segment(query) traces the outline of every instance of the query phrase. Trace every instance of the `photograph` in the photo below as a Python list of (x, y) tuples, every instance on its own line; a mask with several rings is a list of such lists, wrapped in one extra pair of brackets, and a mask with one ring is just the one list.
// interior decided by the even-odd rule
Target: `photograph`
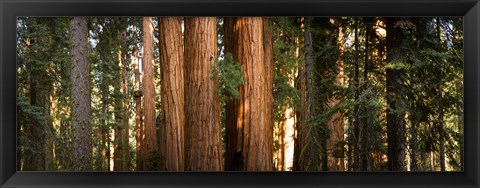
[(226, 172), (230, 171), (265, 172), (464, 172), (464, 78), (464, 45), (464, 16), (424, 17), (356, 17), (350, 16), (292, 17), (288, 16), (240, 17), (199, 17), (83, 16), (65, 17), (17, 16), (16, 21), (16, 171), (97, 172), (119, 171), (124, 172), (159, 171), (176, 172)]

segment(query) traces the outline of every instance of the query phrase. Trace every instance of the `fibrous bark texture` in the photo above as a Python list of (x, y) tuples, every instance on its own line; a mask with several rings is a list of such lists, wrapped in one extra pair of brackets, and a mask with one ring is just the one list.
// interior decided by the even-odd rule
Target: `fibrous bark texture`
[(218, 80), (213, 80), (211, 76), (211, 71), (215, 63), (217, 56), (217, 42), (216, 17), (189, 17), (185, 19), (185, 81), (185, 116), (186, 120), (185, 129), (185, 170), (194, 171), (218, 171), (223, 170), (222, 161), (222, 148), (221, 135), (220, 112), (220, 101), (216, 91), (218, 92)]
[(143, 37), (143, 71), (143, 89), (144, 99), (143, 103), (144, 109), (144, 115), (143, 128), (141, 131), (141, 140), (140, 144), (141, 152), (139, 156), (140, 162), (143, 170), (147, 170), (147, 163), (149, 159), (153, 152), (157, 150), (156, 120), (155, 105), (155, 96), (154, 73), (154, 63), (153, 34), (152, 17), (144, 17), (143, 20), (143, 31), (142, 29)]
[(228, 116), (233, 114), (235, 119), (231, 119), (227, 120), (227, 145), (226, 170), (265, 171), (269, 171), (273, 170), (273, 150), (271, 146), (273, 130), (271, 122), (271, 108), (269, 108), (272, 92), (268, 90), (271, 80), (266, 77), (270, 75), (271, 67), (265, 63), (263, 19), (254, 17), (242, 18), (225, 18), (225, 48), (227, 53), (232, 52), (235, 62), (239, 62), (242, 66), (244, 84), (239, 87), (240, 97), (238, 101), (234, 101), (226, 108)]
[(162, 125), (161, 132), (162, 136), (161, 147), (161, 152), (164, 170), (171, 171), (180, 171), (184, 170), (184, 130), (185, 122), (184, 99), (184, 62), (182, 40), (182, 32), (181, 27), (182, 19), (178, 17), (159, 17), (159, 41), (160, 59), (161, 79)]

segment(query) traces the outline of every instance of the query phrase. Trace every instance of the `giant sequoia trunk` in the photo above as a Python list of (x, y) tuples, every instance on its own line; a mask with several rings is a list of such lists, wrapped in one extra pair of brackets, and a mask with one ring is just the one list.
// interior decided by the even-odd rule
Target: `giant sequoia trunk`
[[(182, 41), (181, 18), (177, 17), (159, 17), (158, 25), (159, 27), (159, 44), (160, 58), (161, 80), (162, 123), (161, 134), (161, 152), (164, 170), (171, 171), (180, 171), (184, 170), (184, 130), (185, 122), (184, 99), (184, 63)], [(146, 107), (144, 113), (148, 113)]]
[(226, 53), (232, 53), (235, 62), (239, 62), (242, 66), (244, 84), (239, 87), (240, 95), (239, 100), (231, 103), (226, 107), (227, 117), (232, 114), (234, 119), (228, 119), (226, 123), (227, 133), (227, 141), (226, 170), (267, 171), (273, 170), (273, 158), (272, 139), (271, 116), (270, 101), (272, 97), (272, 92), (268, 90), (271, 84), (271, 79), (267, 79), (267, 75), (270, 75), (273, 67), (268, 66), (265, 62), (265, 57), (263, 31), (263, 22), (262, 18), (257, 18), (250, 17), (246, 18), (225, 18), (225, 47)]
[(274, 40), (272, 30), (270, 24), (269, 18), (263, 18), (263, 43), (264, 53), (265, 75), (265, 79), (266, 95), (265, 99), (267, 103), (265, 114), (266, 122), (267, 130), (266, 128), (267, 133), (267, 137), (265, 138), (267, 146), (267, 150), (272, 151), (272, 161), (273, 159), (273, 153), (274, 147), (273, 143), (274, 137), (273, 139), (274, 133), (273, 135), (274, 129), (274, 118), (273, 114), (274, 112), (273, 83), (274, 69), (273, 48)]
[(87, 41), (88, 36), (87, 17), (73, 17), (70, 23), (70, 32), (71, 30), (70, 40), (72, 47), (71, 51), (72, 57), (72, 63), (71, 78), (72, 88), (71, 92), (72, 98), (72, 122), (74, 139), (73, 140), (73, 157), (76, 159), (72, 170), (77, 171), (87, 171), (91, 170), (90, 162), (92, 149), (90, 136), (91, 128), (89, 123), (90, 107), (90, 96), (89, 71)]
[[(237, 117), (239, 112), (237, 107), (239, 104), (240, 100), (236, 99), (232, 99), (225, 104), (226, 138), (225, 166), (224, 169), (232, 171), (233, 170), (243, 170), (242, 155), (239, 144), (243, 139), (240, 127), (237, 127)], [(236, 38), (234, 34), (234, 30), (235, 18), (224, 18), (224, 26), (223, 24), (224, 32), (224, 42), (225, 54), (229, 53), (233, 55), (235, 52), (234, 48), (236, 45)]]
[(153, 34), (152, 17), (143, 17), (143, 31), (142, 29), (143, 36), (143, 62), (143, 83), (144, 99), (143, 103), (144, 105), (144, 122), (143, 129), (140, 136), (141, 137), (140, 144), (141, 152), (138, 157), (137, 161), (141, 166), (141, 170), (147, 170), (147, 166), (148, 160), (154, 151), (158, 149), (157, 145), (156, 124), (155, 101), (154, 71), (154, 62), (153, 39)]
[[(406, 138), (405, 112), (399, 112), (398, 110), (402, 108), (402, 97), (400, 92), (402, 89), (401, 80), (403, 73), (399, 70), (388, 68), (386, 71), (386, 87), (387, 95), (386, 99), (388, 107), (386, 112), (387, 128), (387, 137), (388, 151), (387, 155), (388, 159), (388, 171), (405, 171), (405, 146)], [(402, 42), (402, 35), (399, 27), (394, 27), (397, 20), (396, 18), (386, 18), (387, 50), (387, 64), (393, 64), (395, 60), (395, 56), (398, 55)]]
[(218, 80), (211, 80), (211, 70), (215, 63), (217, 56), (217, 44), (216, 21), (216, 17), (189, 17), (185, 19), (185, 83), (185, 169), (196, 171), (218, 171), (223, 170), (222, 161), (222, 148), (221, 135), (220, 112), (220, 101), (216, 91), (218, 92)]

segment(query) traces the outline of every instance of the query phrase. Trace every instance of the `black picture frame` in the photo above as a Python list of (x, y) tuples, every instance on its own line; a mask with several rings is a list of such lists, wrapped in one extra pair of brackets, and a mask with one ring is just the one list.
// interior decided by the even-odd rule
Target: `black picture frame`
[[(478, 64), (480, 63), (480, 0), (334, 0), (191, 0), (61, 0), (0, 0), (0, 89), (0, 187), (156, 187), (357, 187), (464, 187), (473, 188), (479, 187), (480, 153), (479, 105), (480, 71)], [(464, 16), (464, 87), (464, 109), (465, 163), (463, 172), (129, 172), (16, 172), (16, 166), (16, 51), (16, 16)]]

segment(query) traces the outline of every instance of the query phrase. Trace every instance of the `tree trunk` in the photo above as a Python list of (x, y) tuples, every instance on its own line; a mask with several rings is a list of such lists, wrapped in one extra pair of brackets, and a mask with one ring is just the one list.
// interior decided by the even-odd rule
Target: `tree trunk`
[(122, 49), (122, 75), (123, 109), (123, 120), (124, 124), (123, 129), (124, 131), (122, 139), (123, 141), (123, 170), (125, 171), (129, 171), (130, 169), (130, 156), (129, 133), (129, 119), (130, 115), (129, 110), (129, 100), (128, 77), (128, 70), (129, 68), (127, 54), (127, 41), (126, 37), (127, 33), (126, 29), (121, 33)]
[[(441, 82), (438, 85), (438, 92), (440, 99), (439, 108), (440, 112), (438, 121), (440, 134), (440, 163), (441, 171), (445, 171), (446, 170), (445, 163), (445, 132), (444, 127), (445, 122), (444, 118), (443, 93), (443, 87), (442, 83), (444, 80), (442, 74), (440, 74), (440, 78)], [(437, 41), (437, 45), (441, 46), (442, 41), (441, 40), (441, 20), (437, 16), (436, 21)], [(443, 51), (443, 49), (440, 50)]]
[(142, 91), (140, 87), (140, 73), (138, 59), (138, 55), (137, 32), (137, 21), (135, 18), (133, 26), (133, 46), (134, 44), (133, 53), (133, 57), (134, 79), (134, 86), (135, 108), (135, 125), (136, 149), (137, 155), (136, 166), (136, 170), (139, 171), (143, 171), (143, 165), (142, 160), (139, 160), (139, 157), (142, 152), (141, 151), (141, 142), (142, 138), (141, 138), (143, 126), (142, 119), (143, 112), (142, 109)]
[(410, 151), (411, 149), (410, 156), (410, 171), (418, 171), (417, 158), (417, 147), (418, 149), (417, 142), (418, 142), (417, 135), (417, 122), (414, 117), (410, 117), (411, 124), (410, 131), (411, 138), (410, 143)]
[(185, 90), (185, 170), (192, 171), (218, 171), (223, 170), (222, 161), (222, 148), (221, 135), (220, 112), (220, 101), (218, 96), (214, 92), (219, 90), (218, 85), (218, 80), (211, 80), (211, 70), (215, 63), (217, 56), (217, 42), (216, 17), (187, 17), (185, 21), (185, 79), (186, 83)]
[(152, 17), (144, 17), (143, 20), (143, 30), (142, 28), (143, 41), (142, 45), (143, 53), (142, 52), (143, 58), (142, 64), (143, 72), (143, 85), (144, 99), (143, 103), (144, 109), (144, 125), (142, 132), (140, 145), (142, 154), (141, 152), (139, 156), (142, 171), (143, 170), (147, 170), (147, 164), (150, 157), (158, 148), (157, 146), (156, 123), (155, 98), (154, 71), (154, 59), (153, 34)]
[[(162, 93), (161, 97), (162, 107), (162, 135), (161, 152), (162, 158), (165, 162), (165, 170), (170, 171), (184, 171), (184, 130), (185, 122), (184, 99), (184, 63), (182, 41), (182, 34), (181, 27), (182, 19), (178, 17), (159, 17), (158, 25), (160, 48), (159, 46), (160, 56), (161, 82), (161, 89)], [(146, 108), (145, 111), (148, 113)]]
[[(285, 165), (284, 169), (290, 171), (296, 170), (296, 154), (298, 146), (296, 142), (297, 136), (297, 130), (296, 130), (298, 122), (298, 114), (295, 105), (291, 106), (285, 110), (286, 123), (285, 132), (287, 139), (285, 140), (286, 144), (285, 149), (286, 155), (284, 156), (285, 160)], [(295, 51), (294, 56), (296, 65), (300, 60), (300, 38), (297, 34), (294, 38)], [(290, 73), (289, 83), (290, 87), (295, 88), (297, 84), (298, 80), (297, 79), (296, 74), (298, 74), (298, 68), (292, 68)]]
[[(123, 78), (121, 74), (123, 71), (117, 71), (114, 75), (116, 76), (114, 86), (114, 99), (115, 103), (114, 110), (116, 124), (114, 127), (114, 171), (120, 171), (124, 170), (124, 148), (123, 143), (125, 123), (124, 118), (125, 116), (123, 110), (123, 106), (124, 106), (122, 98), (123, 98), (123, 94), (121, 92), (122, 87), (123, 83)], [(118, 60), (117, 64), (118, 70), (122, 70), (121, 69), (123, 62), (123, 54), (121, 46), (117, 50)], [(122, 38), (120, 33), (118, 38), (121, 42)], [(122, 45), (122, 42), (119, 43)]]
[[(102, 127), (101, 129), (100, 127), (101, 133), (101, 145), (100, 149), (101, 155), (101, 170), (104, 171), (108, 171), (109, 167), (108, 165), (107, 150), (107, 136), (106, 129)], [(102, 126), (104, 126), (103, 123)]]
[[(241, 127), (237, 127), (237, 117), (239, 113), (238, 108), (235, 107), (239, 105), (240, 99), (232, 99), (226, 103), (225, 107), (226, 129), (226, 142), (225, 165), (225, 170), (234, 171), (242, 170), (243, 166), (242, 161), (241, 145), (243, 138), (242, 130)], [(236, 50), (234, 50), (236, 45), (236, 37), (234, 31), (235, 18), (231, 17), (226, 17), (228, 18), (224, 18), (224, 48), (225, 54), (231, 53), (235, 57)]]
[(91, 170), (90, 160), (91, 156), (90, 126), (89, 122), (90, 108), (90, 96), (89, 69), (87, 41), (88, 36), (87, 17), (73, 17), (70, 23), (70, 30), (71, 32), (70, 41), (73, 46), (71, 50), (72, 56), (72, 68), (71, 73), (72, 91), (72, 120), (74, 140), (73, 141), (73, 156), (76, 162), (73, 166), (73, 171), (87, 171)]
[[(227, 140), (227, 147), (235, 145), (234, 154), (234, 158), (226, 158), (226, 164), (241, 168), (232, 168), (226, 170), (269, 171), (273, 170), (273, 151), (270, 147), (272, 140), (268, 139), (272, 137), (273, 132), (270, 131), (271, 120), (269, 119), (271, 111), (268, 107), (272, 93), (267, 90), (268, 85), (273, 83), (267, 83), (268, 79), (266, 77), (272, 69), (266, 70), (265, 64), (263, 30), (263, 22), (262, 18), (247, 17), (247, 18), (227, 18), (225, 27), (234, 27), (232, 28), (227, 28), (225, 34), (226, 38), (225, 42), (226, 50), (233, 50), (234, 61), (239, 62), (242, 66), (244, 80), (244, 84), (240, 88), (240, 98), (237, 104), (233, 105), (234, 109), (225, 109), (228, 110), (235, 110), (236, 114), (236, 121), (227, 121), (227, 138), (229, 133), (237, 134), (237, 143), (229, 143), (232, 139)], [(232, 37), (234, 40), (234, 45), (232, 44)], [(229, 36), (231, 32), (234, 36)], [(233, 21), (232, 24), (227, 22)]]
[[(307, 101), (306, 103), (307, 93), (305, 79), (305, 61), (299, 61), (298, 64), (297, 76), (295, 80), (295, 87), (299, 92), (299, 99), (300, 103), (299, 107), (295, 111), (297, 120), (295, 126), (296, 136), (294, 140), (294, 158), (293, 171), (304, 171), (303, 165), (303, 161), (301, 155), (301, 151), (304, 144), (305, 131), (306, 119), (307, 109), (306, 111)], [(300, 22), (300, 27), (302, 31), (304, 27), (304, 18), (301, 18), (299, 22)], [(297, 46), (297, 52), (300, 47), (300, 39), (296, 40)], [(298, 37), (301, 38), (304, 40), (304, 37)]]
[[(266, 133), (267, 137), (265, 138), (267, 150), (272, 151), (271, 155), (272, 165), (273, 165), (274, 138), (273, 139), (274, 133), (273, 135), (274, 129), (274, 119), (273, 115), (274, 113), (273, 84), (274, 69), (273, 48), (274, 41), (273, 34), (271, 30), (269, 18), (265, 17), (262, 18), (263, 24), (263, 43), (264, 53), (265, 75), (265, 81), (266, 91), (265, 89), (266, 94), (265, 99), (267, 103), (266, 110), (262, 112), (265, 113), (264, 117), (266, 121), (266, 127), (267, 125)], [(273, 170), (273, 166), (272, 167), (271, 171)], [(285, 129), (284, 132), (285, 135)]]
[(322, 153), (319, 153), (319, 143), (317, 143), (320, 137), (318, 128), (316, 124), (311, 122), (316, 116), (316, 102), (314, 88), (315, 87), (313, 82), (314, 78), (314, 58), (313, 60), (314, 52), (313, 45), (312, 34), (308, 25), (308, 21), (304, 35), (305, 47), (306, 54), (305, 55), (305, 76), (306, 98), (306, 105), (304, 109), (306, 113), (305, 121), (303, 131), (304, 141), (301, 145), (302, 149), (300, 158), (302, 158), (301, 169), (304, 171), (318, 171), (321, 169), (321, 165), (322, 161), (320, 160)]
[[(110, 160), (109, 133), (109, 123), (107, 119), (108, 118), (102, 118), (102, 121), (100, 129), (101, 129), (101, 150), (102, 170), (107, 171), (109, 171), (110, 167), (109, 158)], [(102, 75), (102, 82), (100, 86), (101, 94), (101, 99), (102, 103), (101, 108), (101, 112), (105, 114), (108, 114), (109, 99), (107, 98), (109, 97), (108, 90), (108, 86), (105, 79), (106, 79), (104, 75)]]
[[(362, 105), (360, 112), (364, 115), (360, 119), (361, 128), (360, 139), (360, 149), (361, 153), (360, 158), (360, 171), (372, 171), (373, 164), (372, 157), (372, 153), (376, 144), (376, 133), (377, 131), (373, 128), (372, 123), (375, 119), (375, 116), (369, 111), (373, 111), (366, 105)], [(365, 24), (365, 46), (364, 55), (363, 78), (363, 82), (360, 87), (362, 94), (366, 96), (369, 101), (371, 98), (366, 91), (369, 89), (369, 78), (368, 78), (370, 63), (369, 59), (371, 51), (369, 43), (371, 39), (372, 41), (371, 32), (372, 28), (371, 24), (374, 18), (362, 18), (363, 22), (361, 22)]]
[(435, 165), (435, 153), (434, 151), (430, 151), (430, 157), (429, 155), (430, 163), (430, 171), (434, 171), (436, 170)]
[[(330, 136), (327, 140), (328, 164), (328, 171), (345, 171), (344, 158), (343, 159), (344, 152), (344, 146), (340, 143), (344, 141), (344, 115), (340, 112), (335, 112), (327, 122), (327, 126), (330, 131)], [(335, 78), (335, 83), (338, 87), (343, 85), (343, 56), (345, 49), (343, 37), (343, 28), (339, 26), (339, 31), (337, 39), (337, 44), (339, 47), (339, 56), (336, 62), (338, 68), (338, 72)], [(331, 108), (337, 105), (341, 101), (335, 97), (331, 101), (327, 102), (327, 107)]]
[[(117, 71), (113, 74), (115, 75), (114, 86), (114, 114), (115, 124), (113, 128), (114, 132), (114, 162), (113, 167), (114, 165), (114, 171), (123, 171), (123, 150), (122, 146), (123, 128), (124, 123), (123, 118), (124, 118), (122, 108), (123, 104), (122, 101), (121, 86), (122, 82), (122, 78), (119, 71)], [(119, 69), (122, 61), (121, 55), (122, 56), (120, 48), (118, 51), (118, 60), (117, 65)]]
[[(360, 107), (358, 103), (355, 103), (354, 108), (354, 115), (355, 113), (353, 120), (354, 132), (353, 163), (353, 168), (355, 171), (359, 171), (361, 166), (360, 162), (360, 144), (361, 138), (360, 131), (361, 133), (360, 117), (359, 119), (360, 111)], [(355, 102), (359, 102), (360, 88), (359, 79), (360, 75), (359, 68), (359, 52), (359, 37), (358, 18), (355, 18), (355, 36), (354, 40), (355, 52), (355, 62), (354, 79), (355, 95), (354, 93)]]
[[(46, 161), (47, 166), (49, 170), (54, 171), (52, 170), (57, 170), (58, 162), (56, 158), (56, 149), (57, 145), (56, 136), (56, 130), (58, 130), (59, 125), (59, 121), (56, 117), (56, 115), (50, 115), (53, 114), (57, 114), (58, 110), (58, 105), (57, 90), (56, 92), (57, 85), (56, 83), (52, 83), (52, 89), (49, 98), (50, 106), (50, 110), (49, 115), (51, 118), (51, 131), (49, 131), (49, 135), (47, 144)], [(51, 68), (52, 69), (54, 69), (52, 63)], [(57, 74), (56, 72), (53, 74)]]
[(281, 119), (279, 123), (278, 138), (278, 145), (277, 163), (276, 170), (279, 171), (285, 171), (285, 161), (286, 147), (285, 142), (286, 122), (286, 113), (287, 112), (283, 113)]
[(439, 121), (440, 135), (440, 169), (441, 171), (445, 171), (446, 170), (445, 147), (445, 126), (444, 113), (443, 109), (440, 109)]
[[(401, 87), (400, 80), (403, 75), (401, 71), (388, 68), (386, 71), (386, 85), (387, 95), (386, 99), (388, 107), (386, 111), (387, 129), (387, 138), (388, 150), (387, 154), (388, 160), (388, 171), (405, 171), (405, 143), (406, 139), (405, 134), (406, 129), (405, 126), (405, 112), (395, 112), (400, 109), (402, 104)], [(398, 19), (389, 17), (390, 18), (386, 18), (387, 48), (387, 64), (394, 64), (395, 55), (399, 53), (402, 41), (402, 36), (399, 28), (393, 27)]]
[(118, 34), (119, 45), (118, 52), (118, 66), (121, 71), (118, 74), (117, 82), (114, 88), (116, 94), (115, 98), (116, 106), (116, 110), (115, 110), (117, 122), (117, 129), (115, 129), (115, 139), (116, 147), (115, 156), (115, 166), (114, 164), (115, 171), (127, 171), (129, 168), (129, 144), (128, 140), (129, 128), (129, 103), (128, 99), (129, 95), (128, 90), (128, 66), (126, 46), (127, 45), (126, 38), (126, 29), (122, 29)]

